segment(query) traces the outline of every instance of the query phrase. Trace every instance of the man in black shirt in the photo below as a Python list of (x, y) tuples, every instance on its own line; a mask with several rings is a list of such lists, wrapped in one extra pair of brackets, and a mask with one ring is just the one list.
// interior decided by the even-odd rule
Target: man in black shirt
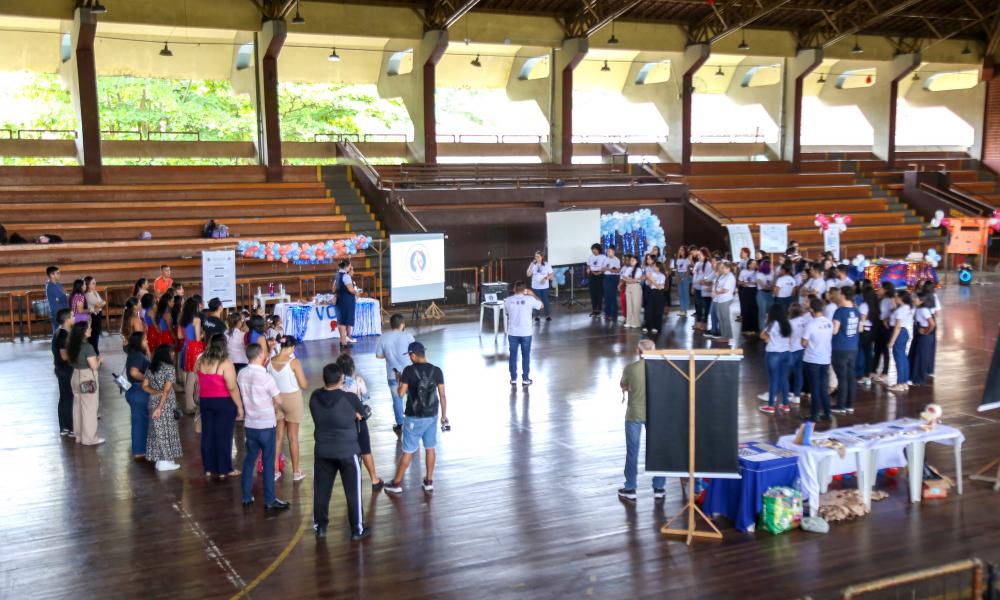
[(445, 386), (441, 369), (427, 362), (425, 355), (425, 347), (419, 342), (411, 342), (408, 347), (408, 354), (413, 364), (405, 368), (400, 378), (398, 394), (407, 398), (404, 413), (402, 444), (402, 455), (393, 481), (384, 487), (385, 492), (396, 494), (402, 493), (402, 479), (412, 460), (413, 454), (418, 451), (421, 441), (425, 450), (425, 465), (426, 473), (422, 486), (425, 492), (433, 491), (433, 472), (436, 460), (437, 424), (438, 409), (440, 404), (440, 422), (444, 431), (447, 427)]
[(219, 298), (214, 297), (208, 301), (208, 310), (204, 312), (202, 322), (202, 328), (206, 342), (210, 340), (215, 333), (223, 334), (226, 332), (226, 327), (221, 318), (222, 308), (222, 303)]
[(352, 541), (358, 541), (369, 537), (371, 531), (363, 526), (363, 513), (361, 503), (361, 472), (359, 458), (358, 427), (357, 422), (362, 419), (363, 407), (357, 395), (342, 390), (343, 373), (339, 365), (332, 363), (323, 368), (324, 388), (314, 391), (310, 398), (309, 407), (315, 425), (314, 480), (314, 531), (318, 538), (326, 537), (329, 503), (336, 474), (340, 473), (346, 499)]
[(54, 371), (57, 378), (59, 390), (59, 396), (57, 412), (61, 436), (75, 437), (72, 414), (73, 406), (73, 393), (71, 380), (73, 373), (73, 369), (69, 363), (66, 351), (69, 332), (73, 324), (72, 311), (68, 308), (62, 308), (56, 314), (55, 322), (60, 324), (52, 339), (51, 346), (54, 363)]

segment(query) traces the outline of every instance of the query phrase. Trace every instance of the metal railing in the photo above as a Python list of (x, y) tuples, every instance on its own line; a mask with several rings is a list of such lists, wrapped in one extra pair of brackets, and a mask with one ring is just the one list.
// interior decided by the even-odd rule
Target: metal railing
[(20, 140), (25, 139), (50, 140), (65, 140), (78, 138), (76, 130), (56, 130), (34, 129), (18, 129), (16, 132), (16, 139)]
[(764, 143), (764, 135), (760, 133), (760, 129), (757, 127), (753, 133), (719, 134), (692, 135), (691, 140), (692, 143)]
[(619, 144), (662, 143), (667, 143), (669, 136), (629, 134), (624, 135), (610, 134), (594, 134), (592, 135), (576, 135), (572, 136), (572, 143), (593, 144), (602, 144), (606, 143)]
[(969, 211), (975, 216), (982, 216), (987, 217), (991, 215), (995, 209), (992, 204), (980, 195), (975, 193), (960, 189), (953, 186), (947, 192), (947, 198), (963, 205), (970, 206)]
[[(372, 184), (379, 190), (387, 189), (377, 169), (376, 170), (352, 141), (345, 140), (341, 142), (341, 147), (351, 162), (359, 167)], [(399, 213), (407, 220), (415, 231), (427, 232), (426, 228), (407, 206), (404, 199), (398, 196), (394, 196), (391, 191), (386, 191), (386, 203), (391, 206), (395, 206), (399, 209)]]
[(735, 221), (710, 202), (704, 200), (689, 191), (688, 199), (691, 205), (700, 210), (723, 225), (733, 223)]
[(851, 600), (868, 597), (884, 597), (922, 599), (930, 599), (934, 598), (978, 600), (983, 597), (983, 565), (979, 559), (970, 559), (899, 575), (847, 587), (842, 594), (843, 600)]

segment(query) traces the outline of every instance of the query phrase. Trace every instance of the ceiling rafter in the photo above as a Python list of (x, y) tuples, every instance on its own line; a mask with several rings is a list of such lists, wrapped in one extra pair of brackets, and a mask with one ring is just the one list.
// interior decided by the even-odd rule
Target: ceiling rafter
[(422, 11), (414, 8), (415, 12), (420, 16), (426, 30), (447, 30), (476, 6), (481, 0), (428, 0)]
[(824, 18), (814, 25), (797, 33), (799, 48), (829, 47), (843, 39), (907, 9), (922, 0), (855, 0), (836, 10), (824, 12)]
[(284, 18), (294, 5), (295, 0), (250, 0), (252, 4), (256, 7), (263, 20), (280, 20)]
[(977, 11), (978, 17), (974, 20), (962, 22), (958, 24), (938, 24), (936, 27), (930, 19), (926, 24), (928, 33), (933, 35), (921, 35), (925, 32), (920, 32), (912, 36), (889, 37), (898, 53), (910, 53), (917, 52), (961, 34), (983, 23), (988, 27), (995, 26), (996, 19), (1000, 18), (1000, 7), (990, 11), (985, 13)]
[(565, 35), (569, 38), (584, 38), (592, 35), (612, 21), (620, 17), (642, 2), (642, 0), (581, 0), (580, 7), (561, 21)]
[(720, 4), (713, 4), (711, 13), (687, 28), (688, 38), (691, 43), (714, 43), (733, 33), (738, 31), (771, 14), (789, 4), (792, 0), (727, 0)]

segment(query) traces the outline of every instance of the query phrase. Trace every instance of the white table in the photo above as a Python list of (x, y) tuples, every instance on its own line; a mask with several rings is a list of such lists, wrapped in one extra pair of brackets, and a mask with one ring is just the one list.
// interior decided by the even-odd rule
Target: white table
[(498, 336), (500, 322), (502, 321), (503, 325), (504, 335), (507, 335), (506, 317), (504, 304), (501, 302), (492, 303), (482, 302), (481, 306), (479, 322), (479, 336), (482, 337), (482, 328), (484, 315), (487, 310), (492, 310), (493, 314), (494, 341)]
[[(836, 450), (812, 445), (802, 446), (795, 444), (793, 435), (781, 437), (776, 445), (796, 452), (804, 491), (809, 502), (811, 515), (817, 516), (821, 494), (827, 490), (833, 475), (856, 472), (858, 479), (858, 487), (867, 506), (871, 505), (871, 492), (879, 470), (892, 467), (908, 467), (910, 502), (920, 502), (922, 497), (922, 478), (926, 443), (933, 442), (954, 446), (957, 492), (962, 495), (961, 447), (965, 436), (953, 427), (939, 425), (931, 431), (920, 431), (913, 436), (904, 435), (849, 445), (845, 449), (845, 454), (842, 459)], [(920, 423), (910, 418), (890, 422), (841, 428), (812, 434), (814, 438), (846, 436), (855, 433), (866, 433), (880, 430), (916, 430)]]
[(291, 297), (288, 293), (271, 295), (269, 294), (260, 293), (254, 295), (253, 300), (254, 300), (253, 307), (266, 307), (266, 304), (270, 302), (275, 303), (286, 303), (291, 302)]

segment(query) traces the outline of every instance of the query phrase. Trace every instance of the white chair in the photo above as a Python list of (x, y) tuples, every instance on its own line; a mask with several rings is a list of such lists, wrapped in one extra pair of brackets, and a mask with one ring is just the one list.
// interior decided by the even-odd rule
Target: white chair
[(499, 326), (502, 321), (503, 325), (503, 330), (505, 337), (507, 334), (506, 321), (506, 317), (503, 303), (499, 302), (489, 303), (491, 302), (482, 302), (481, 305), (479, 323), (479, 336), (482, 337), (482, 328), (485, 311), (489, 310), (493, 310), (494, 340), (497, 339), (499, 332)]

